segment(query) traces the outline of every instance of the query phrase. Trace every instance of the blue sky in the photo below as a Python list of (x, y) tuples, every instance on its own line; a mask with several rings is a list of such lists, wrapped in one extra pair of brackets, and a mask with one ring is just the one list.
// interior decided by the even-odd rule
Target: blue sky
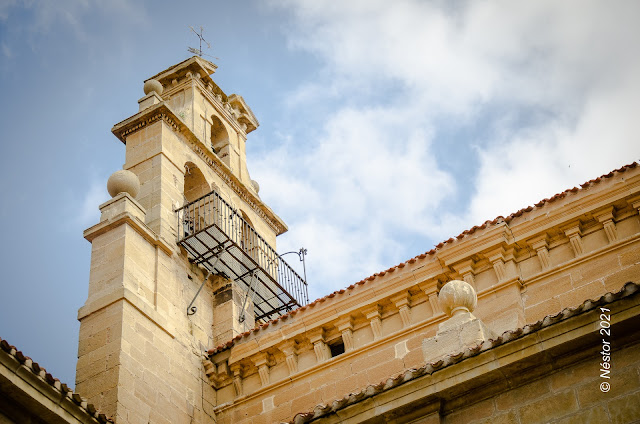
[(110, 132), (112, 125), (136, 113), (143, 80), (188, 57), (187, 47), (198, 43), (188, 26), (203, 27), (219, 68), (213, 78), (227, 94), (242, 94), (262, 124), (248, 139), (248, 163), (252, 178), (260, 182), (262, 198), (288, 223), (290, 231), (278, 239), (278, 252), (308, 248), (307, 266), (311, 298), (318, 297), (426, 251), (439, 242), (485, 220), (507, 214), (640, 158), (640, 65), (639, 2), (551, 1), (522, 2), (362, 1), (215, 1), (178, 3), (166, 1), (0, 0), (0, 189), (3, 250), (0, 259), (4, 272), (0, 300), (0, 334), (69, 385), (74, 383), (78, 325), (75, 315), (87, 296), (90, 247), (81, 232), (98, 221), (98, 205), (108, 198), (105, 180), (124, 163), (124, 147)]

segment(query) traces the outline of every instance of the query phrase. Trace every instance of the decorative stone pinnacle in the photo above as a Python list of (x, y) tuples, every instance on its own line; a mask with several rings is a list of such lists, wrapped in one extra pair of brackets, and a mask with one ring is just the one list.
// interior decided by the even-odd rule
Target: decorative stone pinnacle
[(118, 170), (110, 176), (107, 182), (107, 189), (110, 195), (114, 197), (123, 192), (128, 193), (131, 197), (135, 198), (139, 192), (140, 184), (138, 177), (133, 172), (126, 170)]
[(152, 93), (150, 92), (154, 92), (160, 97), (163, 91), (163, 87), (161, 83), (158, 81), (154, 79), (150, 79), (146, 81), (145, 82), (143, 88), (145, 95)]
[(452, 316), (465, 312), (470, 313), (474, 310), (477, 304), (477, 296), (473, 287), (467, 282), (458, 280), (454, 280), (446, 283), (441, 289), (438, 297), (439, 303), (442, 309), (447, 315)]

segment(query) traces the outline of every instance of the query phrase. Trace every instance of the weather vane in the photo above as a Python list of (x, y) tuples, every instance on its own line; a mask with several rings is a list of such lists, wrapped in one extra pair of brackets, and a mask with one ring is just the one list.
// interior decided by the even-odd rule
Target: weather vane
[(219, 60), (219, 58), (203, 53), (202, 48), (203, 41), (210, 50), (211, 46), (209, 42), (205, 40), (202, 34), (203, 34), (203, 28), (201, 25), (199, 34), (191, 25), (190, 28), (199, 38), (200, 43), (198, 49), (192, 47), (188, 47), (188, 51), (201, 57), (204, 55), (209, 56), (215, 59)]

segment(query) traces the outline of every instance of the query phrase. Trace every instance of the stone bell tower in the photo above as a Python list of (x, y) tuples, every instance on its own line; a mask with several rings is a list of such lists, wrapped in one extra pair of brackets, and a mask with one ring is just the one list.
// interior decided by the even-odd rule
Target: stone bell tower
[(92, 243), (92, 252), (88, 298), (77, 314), (81, 324), (75, 389), (118, 423), (145, 423), (212, 422), (215, 391), (208, 385), (202, 362), (204, 352), (263, 321), (276, 317), (307, 301), (306, 284), (274, 251), (276, 236), (287, 230), (286, 224), (259, 198), (259, 185), (249, 177), (246, 160), (246, 135), (257, 128), (259, 122), (241, 96), (225, 94), (211, 78), (217, 66), (199, 57), (192, 57), (159, 73), (146, 81), (138, 112), (113, 127), (112, 132), (125, 146), (125, 166), (110, 177), (107, 186), (112, 199), (102, 204), (100, 222), (85, 231), (84, 237)]

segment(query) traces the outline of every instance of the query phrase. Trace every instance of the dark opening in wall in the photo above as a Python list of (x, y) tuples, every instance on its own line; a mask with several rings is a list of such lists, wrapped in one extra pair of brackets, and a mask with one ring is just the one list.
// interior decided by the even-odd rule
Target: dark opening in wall
[(330, 351), (331, 353), (331, 357), (334, 357), (344, 353), (345, 351), (345, 347), (342, 338), (339, 338), (329, 344)]

